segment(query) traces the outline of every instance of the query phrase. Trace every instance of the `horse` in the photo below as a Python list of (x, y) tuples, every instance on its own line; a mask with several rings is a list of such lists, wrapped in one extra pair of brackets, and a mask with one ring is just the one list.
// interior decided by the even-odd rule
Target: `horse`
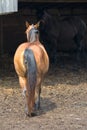
[(26, 105), (26, 110), (25, 108), (26, 115), (31, 116), (35, 115), (35, 110), (39, 110), (40, 106), (40, 99), (41, 89), (41, 85), (45, 77), (45, 75), (48, 71), (49, 67), (49, 57), (45, 48), (39, 40), (39, 33), (38, 28), (39, 24), (29, 24), (27, 21), (26, 24), (26, 29), (27, 27), (25, 34), (26, 32), (27, 42), (21, 43), (18, 47), (14, 55), (14, 67), (19, 79), (19, 83), (25, 97)]
[[(57, 56), (58, 48), (58, 44), (65, 43), (71, 43), (69, 42), (74, 41), (73, 43), (77, 44), (76, 45), (77, 51), (76, 55), (77, 53), (77, 60), (80, 59), (80, 55), (83, 50), (83, 41), (86, 30), (86, 24), (81, 18), (74, 16), (69, 16), (62, 18), (62, 16), (58, 17), (53, 16), (48, 13), (49, 12), (44, 11), (44, 12), (41, 18), (40, 19), (40, 24), (39, 28), (40, 34), (40, 40), (41, 40), (48, 50), (48, 51), (49, 56), (52, 55), (51, 57), (53, 61), (54, 59), (53, 63), (57, 61)], [(50, 46), (49, 44), (50, 42)], [(53, 53), (50, 53), (51, 52)]]

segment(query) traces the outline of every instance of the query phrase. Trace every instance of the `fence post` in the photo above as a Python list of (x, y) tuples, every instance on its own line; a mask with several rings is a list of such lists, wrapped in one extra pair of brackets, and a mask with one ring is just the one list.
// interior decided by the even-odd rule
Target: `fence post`
[(3, 16), (0, 16), (0, 53), (2, 56), (4, 52), (3, 47)]

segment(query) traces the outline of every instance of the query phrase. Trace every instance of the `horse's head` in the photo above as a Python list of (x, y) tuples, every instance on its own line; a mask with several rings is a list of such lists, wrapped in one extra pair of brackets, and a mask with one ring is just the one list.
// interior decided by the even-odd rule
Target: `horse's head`
[(48, 26), (50, 23), (52, 19), (52, 16), (46, 11), (44, 11), (42, 16), (40, 20), (40, 24), (43, 28), (43, 26)]
[(30, 42), (31, 43), (36, 41), (39, 40), (39, 33), (38, 29), (39, 25), (39, 21), (38, 23), (34, 25), (35, 24), (31, 24), (31, 26), (26, 20), (26, 29), (27, 27), (26, 32), (28, 42)]
[[(49, 35), (51, 35), (47, 33), (51, 32), (52, 28), (51, 30), (52, 26), (54, 26), (52, 22), (51, 24), (52, 18), (52, 16), (48, 13), (45, 11), (44, 11), (39, 23), (39, 27), (40, 37), (40, 41), (45, 44), (46, 42), (47, 41), (49, 41), (46, 39), (49, 39)], [(49, 43), (50, 42), (48, 42), (48, 43)]]

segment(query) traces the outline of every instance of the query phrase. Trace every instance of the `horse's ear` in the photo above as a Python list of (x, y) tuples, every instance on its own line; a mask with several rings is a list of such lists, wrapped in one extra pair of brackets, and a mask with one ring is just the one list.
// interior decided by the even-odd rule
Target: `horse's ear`
[(37, 23), (35, 26), (37, 29), (39, 27), (40, 23), (40, 21), (38, 22)]
[(25, 23), (27, 29), (29, 26), (29, 22), (27, 21)]

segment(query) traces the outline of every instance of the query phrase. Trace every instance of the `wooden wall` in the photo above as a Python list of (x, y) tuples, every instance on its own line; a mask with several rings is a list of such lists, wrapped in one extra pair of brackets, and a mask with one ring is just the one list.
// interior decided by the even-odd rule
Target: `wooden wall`
[[(25, 32), (26, 28), (25, 26), (25, 22), (27, 19), (30, 23), (34, 23), (37, 22), (36, 11), (35, 9), (31, 10), (26, 8), (24, 9), (19, 10), (19, 12), (17, 13), (1, 16), (0, 17), (0, 53), (5, 53), (14, 54), (15, 51), (19, 44), (25, 41), (26, 41), (26, 37)], [(65, 7), (67, 8), (54, 9), (50, 9), (47, 11), (51, 13), (51, 14), (56, 16), (57, 17), (62, 15), (63, 16), (72, 15), (76, 15), (80, 17), (87, 23), (87, 9), (85, 8), (69, 8)], [(59, 49), (64, 51), (64, 50), (66, 51), (68, 47), (68, 50), (73, 48), (72, 47), (72, 46), (67, 44), (63, 44), (65, 45), (59, 46)], [(87, 49), (87, 33), (84, 40), (85, 42), (85, 46)]]
[(20, 2), (87, 2), (87, 0), (17, 0)]
[(0, 29), (1, 27), (0, 34), (0, 50), (1, 48), (0, 52), (9, 53), (14, 53), (15, 51), (15, 50), (19, 44), (25, 41), (26, 41), (26, 37), (25, 32), (26, 28), (25, 25), (25, 21), (27, 20), (31, 22), (34, 22), (35, 16), (30, 10), (27, 10), (27, 14), (26, 12), (25, 9), (22, 13), (22, 11), (20, 11), (17, 13), (7, 15), (1, 16), (0, 17), (0, 27), (1, 25)]

